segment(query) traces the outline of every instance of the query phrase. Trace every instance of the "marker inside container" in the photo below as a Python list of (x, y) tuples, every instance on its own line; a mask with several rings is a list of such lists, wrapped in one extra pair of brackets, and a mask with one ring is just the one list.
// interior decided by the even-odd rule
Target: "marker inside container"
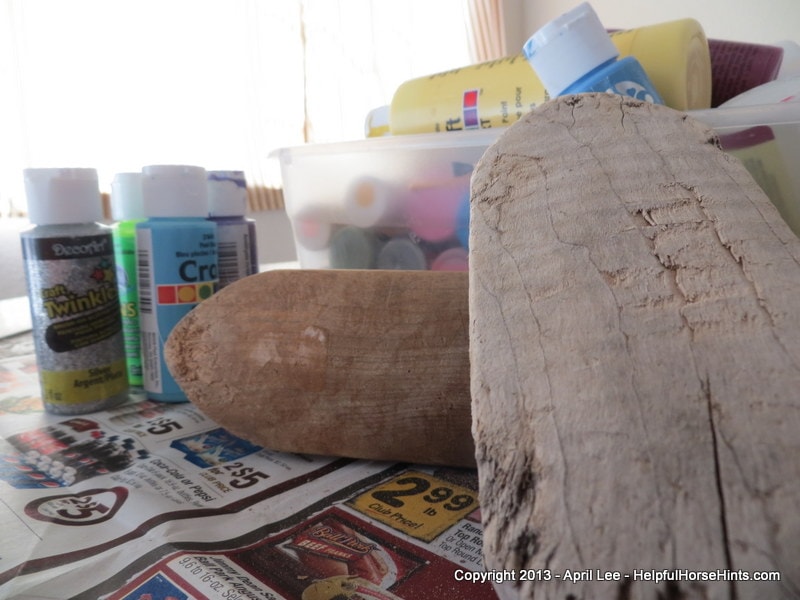
[(336, 232), (331, 239), (330, 248), (330, 267), (337, 269), (371, 269), (375, 268), (380, 243), (377, 237), (372, 231), (353, 226), (346, 226)]
[(453, 184), (432, 186), (413, 186), (406, 202), (406, 216), (408, 228), (420, 239), (431, 242), (440, 242), (452, 238), (456, 233), (457, 214), (465, 192), (465, 186), (468, 186), (468, 179), (464, 178), (463, 182), (455, 179)]
[(388, 270), (425, 270), (428, 266), (428, 262), (422, 249), (414, 242), (410, 238), (398, 237), (392, 239), (385, 244), (381, 250), (377, 258), (377, 268)]
[(344, 220), (343, 215), (332, 207), (327, 205), (310, 205), (299, 211), (291, 220), (295, 239), (298, 245), (307, 250), (318, 251), (328, 248), (333, 234), (340, 227)]
[(403, 202), (403, 194), (399, 186), (376, 177), (366, 176), (355, 179), (349, 186), (345, 195), (344, 203), (345, 223), (364, 228), (375, 226), (396, 226), (402, 223), (401, 207)]
[(431, 270), (436, 271), (468, 271), (468, 251), (462, 247), (452, 247), (439, 254), (433, 261), (431, 265)]
[(469, 249), (469, 236), (470, 214), (470, 196), (469, 191), (462, 197), (456, 215), (456, 236), (460, 243), (465, 249)]

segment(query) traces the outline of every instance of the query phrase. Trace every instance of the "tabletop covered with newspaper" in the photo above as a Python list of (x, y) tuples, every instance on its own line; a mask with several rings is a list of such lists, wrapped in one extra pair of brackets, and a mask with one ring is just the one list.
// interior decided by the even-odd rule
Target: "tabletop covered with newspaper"
[(0, 598), (183, 599), (391, 600), (398, 599), (496, 599), (495, 591), (482, 575), (482, 538), (476, 471), (279, 453), (235, 437), (202, 414), (192, 403), (155, 403), (133, 392), (128, 403), (110, 410), (78, 416), (45, 414), (40, 397), (36, 364), (29, 333), (22, 332), (2, 339), (0, 350)]

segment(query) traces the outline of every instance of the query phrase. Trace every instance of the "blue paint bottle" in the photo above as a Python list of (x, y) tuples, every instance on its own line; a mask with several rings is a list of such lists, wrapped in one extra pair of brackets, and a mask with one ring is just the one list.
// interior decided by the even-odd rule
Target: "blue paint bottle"
[(247, 202), (246, 180), (243, 171), (208, 171), (209, 219), (217, 224), (219, 290), (241, 278), (258, 273), (258, 259), (255, 220), (245, 217)]
[(146, 220), (136, 225), (138, 284), (144, 389), (148, 398), (159, 401), (180, 402), (188, 400), (169, 372), (164, 359), (164, 343), (175, 325), (196, 305), (213, 294), (218, 282), (216, 224), (208, 220), (208, 195), (205, 169), (191, 166), (155, 165), (142, 169), (142, 195)]
[(663, 105), (661, 97), (638, 61), (631, 56), (618, 60), (619, 52), (591, 6), (585, 2), (540, 28), (525, 44), (523, 53), (545, 87), (551, 98), (564, 95), (592, 92), (616, 93)]

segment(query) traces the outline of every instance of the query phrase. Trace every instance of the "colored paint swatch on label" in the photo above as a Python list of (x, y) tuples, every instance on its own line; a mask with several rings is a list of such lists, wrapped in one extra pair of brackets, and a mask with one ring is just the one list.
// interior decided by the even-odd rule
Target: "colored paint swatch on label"
[(479, 90), (474, 89), (465, 91), (463, 95), (463, 99), (462, 108), (465, 127), (467, 129), (479, 127), (478, 104), (478, 100)]
[(208, 298), (213, 294), (214, 288), (213, 282), (200, 282), (202, 283), (190, 284), (183, 283), (179, 284), (157, 285), (157, 292), (158, 304), (162, 305), (196, 303)]

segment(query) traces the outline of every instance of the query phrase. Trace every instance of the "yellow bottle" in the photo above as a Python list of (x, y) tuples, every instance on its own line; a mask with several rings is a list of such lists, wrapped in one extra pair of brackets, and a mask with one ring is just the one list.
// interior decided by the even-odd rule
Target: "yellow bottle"
[[(394, 93), (390, 109), (390, 128), (393, 135), (508, 126), (549, 98), (542, 84), (522, 54), (406, 81)], [(711, 101), (711, 64), (707, 39), (701, 26), (695, 19), (682, 19), (613, 33), (611, 37), (622, 57), (633, 56), (639, 61), (667, 106), (680, 110), (708, 109)]]
[(631, 55), (637, 58), (658, 90), (665, 104), (677, 110), (694, 110), (710, 108), (712, 85), (711, 61), (708, 41), (699, 23), (691, 18), (611, 33), (612, 39), (622, 56)]

